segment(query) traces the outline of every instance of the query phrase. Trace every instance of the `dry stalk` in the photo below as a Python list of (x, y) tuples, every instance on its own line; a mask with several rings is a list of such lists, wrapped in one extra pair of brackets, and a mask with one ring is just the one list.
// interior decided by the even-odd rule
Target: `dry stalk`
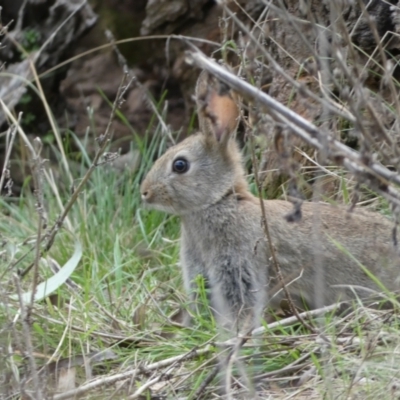
[[(277, 328), (288, 326), (293, 324), (297, 322), (298, 320), (297, 316), (293, 316), (288, 318), (268, 324), (266, 327), (260, 327), (253, 330), (251, 334), (254, 336), (273, 330)], [(344, 303), (338, 303), (333, 305), (323, 307), (314, 310), (303, 312), (299, 314), (301, 318), (311, 319), (312, 318), (317, 317), (336, 310)], [(230, 343), (228, 342), (224, 343), (221, 343), (221, 345), (227, 345)]]
[(257, 379), (265, 379), (278, 376), (287, 373), (291, 373), (300, 369), (304, 369), (305, 364), (304, 361), (308, 360), (314, 351), (309, 351), (301, 356), (297, 359), (291, 363), (280, 369), (262, 374), (259, 375), (254, 378)]
[(198, 399), (202, 399), (203, 397), (204, 392), (208, 386), (218, 374), (220, 370), (220, 366), (218, 363), (210, 372), (204, 380), (193, 396), (193, 398)]
[[(286, 126), (297, 136), (311, 146), (320, 151), (326, 151), (327, 157), (339, 166), (343, 165), (347, 169), (369, 183), (371, 187), (384, 197), (392, 204), (400, 206), (400, 192), (394, 184), (400, 185), (400, 175), (390, 170), (381, 164), (371, 159), (365, 159), (361, 154), (335, 139), (326, 131), (316, 126), (298, 114), (288, 108), (257, 88), (242, 80), (222, 67), (199, 51), (187, 53), (187, 62), (207, 71), (219, 79), (224, 82), (243, 97), (262, 106), (266, 111)], [(323, 147), (326, 142), (329, 148)]]
[(151, 371), (158, 370), (159, 368), (168, 367), (177, 363), (207, 354), (211, 351), (211, 346), (207, 345), (204, 349), (194, 349), (185, 354), (173, 357), (157, 362), (140, 367), (121, 373), (112, 375), (107, 377), (103, 377), (83, 385), (76, 389), (64, 393), (58, 394), (53, 397), (53, 400), (62, 400), (81, 395), (86, 393), (93, 389), (95, 389), (106, 385), (110, 385), (122, 380), (129, 379), (133, 376), (136, 376), (141, 373), (148, 373)]
[(282, 274), (276, 254), (269, 228), (268, 224), (268, 220), (266, 214), (264, 201), (262, 197), (262, 186), (259, 177), (258, 161), (255, 154), (255, 150), (254, 137), (252, 131), (249, 135), (250, 141), (250, 145), (252, 157), (252, 162), (253, 166), (256, 185), (258, 189), (260, 206), (261, 208), (261, 216), (262, 214), (261, 223), (263, 228), (265, 239), (269, 247), (271, 255), (272, 263), (274, 268), (280, 284), (283, 290), (288, 301), (288, 304), (292, 313), (305, 328), (315, 333), (315, 329), (302, 318), (298, 312), (295, 306)]
[(152, 386), (164, 378), (165, 373), (161, 373), (163, 374), (158, 374), (155, 378), (151, 379), (146, 382), (138, 389), (131, 395), (126, 398), (129, 400), (136, 399), (142, 395), (145, 392)]
[[(393, 71), (388, 71), (388, 67), (389, 67), (387, 54), (384, 49), (382, 43), (385, 37), (380, 40), (375, 20), (373, 20), (367, 10), (367, 8), (364, 2), (358, 0), (358, 3), (361, 9), (367, 20), (370, 29), (374, 37), (376, 43), (376, 47), (374, 53), (379, 51), (379, 55), (382, 65), (382, 72), (384, 76)], [(395, 108), (396, 112), (395, 114), (398, 119), (400, 115), (400, 101), (398, 95), (398, 91), (395, 86), (393, 79), (386, 79), (384, 83), (388, 85), (391, 92), (391, 97), (395, 104)], [(395, 150), (399, 156), (398, 150), (396, 145), (396, 149)], [(394, 6), (399, 8), (399, 5)], [(385, 129), (382, 130), (385, 132)]]
[(64, 210), (46, 236), (46, 241), (44, 247), (44, 252), (47, 252), (53, 244), (56, 235), (62, 226), (63, 222), (73, 205), (76, 201), (80, 193), (100, 161), (100, 159), (109, 143), (112, 135), (111, 126), (114, 120), (116, 113), (116, 111), (123, 99), (123, 96), (132, 81), (127, 82), (127, 76), (125, 73), (117, 92), (116, 98), (113, 104), (110, 117), (104, 134), (103, 134), (98, 137), (99, 149), (97, 150), (91, 165), (72, 194), (64, 209)]
[[(179, 381), (177, 382), (176, 386), (178, 387), (182, 386), (183, 383), (196, 374), (199, 370), (203, 369), (206, 365), (213, 363), (218, 359), (219, 355), (220, 354), (217, 354), (212, 357), (208, 359), (202, 364), (196, 368), (192, 370), (184, 377)], [(211, 381), (216, 375), (215, 373), (214, 377), (208, 382), (208, 385)], [(218, 367), (217, 374), (219, 369)]]
[[(356, 53), (349, 33), (341, 11), (341, 4), (337, 2), (330, 2), (331, 12), (331, 25), (329, 30), (332, 34), (332, 55), (340, 68), (347, 78), (350, 85), (358, 94), (357, 99), (366, 102), (365, 106), (369, 113), (374, 123), (385, 140), (398, 157), (398, 150), (377, 115), (374, 108), (369, 100), (365, 98), (363, 91), (364, 88), (360, 78), (367, 67), (368, 63), (374, 61), (377, 65), (377, 62), (373, 59), (373, 55), (378, 52), (383, 64), (387, 66), (387, 58), (380, 39), (376, 28), (376, 24), (372, 21), (363, 2), (358, 1), (362, 12), (359, 18), (359, 22), (364, 14), (367, 18), (371, 31), (373, 34), (377, 45), (376, 49), (369, 58), (368, 62), (360, 72)], [(306, 46), (311, 56), (321, 64), (327, 64), (328, 57), (318, 54), (303, 33), (299, 26), (298, 20), (283, 6), (282, 5), (282, 0), (280, 8), (269, 2), (268, 5), (283, 20), (289, 22)], [(360, 104), (355, 105), (353, 100), (351, 104), (352, 112), (358, 127), (362, 131), (363, 137), (372, 147), (374, 140), (364, 126), (363, 119), (359, 111)], [(348, 53), (353, 62), (352, 67), (354, 70), (352, 73), (347, 63), (343, 63), (343, 56), (340, 50), (340, 41), (343, 41), (348, 47)], [(326, 83), (322, 82), (321, 89), (321, 93), (326, 101), (321, 103), (324, 108), (327, 108), (327, 103), (332, 101), (332, 96), (328, 97), (327, 91), (329, 87)], [(391, 91), (392, 97), (396, 105), (396, 110), (399, 110), (399, 102), (396, 93), (393, 80), (389, 79), (388, 84)], [(319, 38), (321, 34), (317, 29), (318, 25), (312, 13), (308, 11), (307, 18), (310, 22), (313, 29), (317, 30), (316, 35)], [(329, 73), (329, 78), (334, 82), (336, 87), (341, 87), (333, 73)], [(322, 44), (318, 48), (323, 52), (329, 48), (329, 43)], [(385, 68), (380, 66), (384, 73), (389, 71)], [(383, 149), (380, 152), (385, 156)]]
[(44, 206), (43, 181), (43, 165), (44, 161), (41, 159), (42, 143), (39, 138), (34, 138), (34, 144), (35, 156), (31, 159), (32, 165), (32, 174), (34, 185), (34, 193), (36, 200), (36, 209), (38, 216), (38, 224), (36, 238), (34, 263), (32, 285), (32, 292), (30, 304), (28, 308), (28, 313), (29, 315), (34, 302), (39, 273), (39, 264), (41, 253), (40, 245), (42, 238), (42, 230), (46, 228), (47, 222), (47, 215)]
[[(16, 127), (17, 126), (13, 125), (7, 130), (6, 139), (6, 151), (3, 168), (2, 171), (0, 178), (0, 195), (4, 185), (5, 179), (10, 180), (9, 163), (10, 158), (12, 149), (16, 134)], [(11, 185), (7, 183), (6, 184), (8, 191), (8, 195), (12, 194), (11, 193)], [(20, 122), (21, 114), (19, 116), (18, 123)]]
[(362, 357), (362, 358), (356, 372), (354, 373), (347, 389), (346, 392), (345, 398), (351, 398), (352, 396), (352, 391), (354, 386), (360, 378), (360, 374), (368, 358), (372, 356), (377, 346), (379, 337), (381, 332), (377, 332), (374, 336), (373, 340), (369, 340), (369, 342), (363, 347), (367, 349), (366, 350)]
[[(223, 364), (227, 365), (227, 372), (225, 378), (225, 383), (224, 390), (227, 395), (230, 396), (230, 376), (229, 372), (233, 364), (234, 359), (236, 355), (239, 351), (251, 337), (253, 331), (250, 331), (245, 334), (229, 340), (225, 342), (225, 346), (220, 346), (225, 348), (229, 348), (230, 350), (226, 357), (222, 360), (211, 370), (195, 393), (194, 398), (198, 399), (202, 398), (205, 391), (208, 386), (217, 375), (221, 371)], [(221, 357), (221, 353), (219, 356)]]
[(171, 134), (171, 130), (169, 129), (159, 111), (154, 103), (151, 99), (151, 95), (148, 89), (144, 86), (139, 81), (134, 74), (132, 69), (128, 67), (128, 64), (125, 58), (119, 50), (117, 46), (118, 40), (117, 42), (111, 32), (108, 29), (105, 33), (112, 47), (118, 58), (118, 61), (124, 72), (134, 81), (136, 86), (142, 90), (145, 95), (145, 100), (148, 106), (156, 116), (161, 127), (163, 132), (174, 145), (175, 141)]
[(17, 291), (21, 313), (22, 334), (25, 344), (26, 349), (25, 354), (29, 362), (31, 375), (35, 392), (35, 399), (39, 400), (43, 399), (40, 381), (36, 363), (33, 353), (33, 347), (31, 338), (30, 323), (30, 316), (22, 298), (22, 292), (20, 284), (20, 278), (16, 275), (14, 275), (14, 283)]
[(20, 257), (16, 260), (15, 261), (11, 261), (6, 267), (3, 272), (0, 276), (0, 281), (2, 280), (7, 273), (19, 264), (31, 253), (35, 250), (36, 246), (36, 244), (35, 244)]
[[(29, 66), (33, 76), (32, 82), (34, 80), (37, 86), (40, 95), (40, 99), (44, 107), (61, 154), (62, 156), (62, 164), (71, 182), (73, 181), (72, 176), (70, 172), (69, 167), (60, 135), (58, 130), (52, 113), (49, 105), (46, 98), (39, 78), (36, 70), (35, 63), (38, 59), (42, 51), (67, 21), (69, 18), (66, 19), (53, 33), (38, 51), (31, 54), (27, 52), (21, 44), (11, 35), (7, 35), (7, 37), (10, 41), (29, 61)], [(23, 13), (24, 7), (22, 6), (20, 10), (20, 15), (17, 23), (22, 23), (23, 17)], [(73, 13), (69, 16), (72, 17)]]
[[(237, 355), (240, 350), (250, 337), (251, 331), (245, 337), (241, 337), (237, 338), (236, 342), (228, 355), (226, 362), (225, 360), (226, 365), (225, 380), (225, 392), (227, 395), (228, 400), (232, 400), (231, 391), (231, 381), (232, 371), (233, 365), (235, 361), (241, 366), (241, 361), (237, 359)], [(255, 395), (253, 387), (252, 389), (248, 381), (247, 385), (250, 390), (249, 395), (253, 397)], [(248, 380), (246, 374), (242, 372), (242, 376)]]
[(105, 50), (114, 45), (126, 44), (140, 41), (155, 40), (169, 40), (173, 39), (181, 41), (183, 37), (187, 41), (197, 42), (215, 47), (216, 48), (220, 47), (220, 43), (205, 39), (197, 37), (184, 36), (180, 35), (153, 35), (149, 36), (145, 36), (123, 39), (118, 40), (113, 43), (109, 43), (98, 46), (90, 49), (72, 57), (45, 71), (39, 75), (39, 78), (42, 78), (58, 69), (67, 65), (81, 58), (103, 50)]
[[(234, 12), (224, 5), (224, 9), (229, 15), (242, 32), (249, 36), (254, 45), (260, 53), (268, 62), (269, 67), (278, 73), (297, 90), (299, 91), (317, 103), (327, 103), (326, 106), (331, 112), (353, 123), (355, 122), (355, 117), (350, 112), (334, 102), (330, 99), (322, 98), (300, 83), (281, 67), (267, 50), (262, 43), (254, 38), (247, 26), (238, 18)], [(197, 50), (191, 43), (186, 41), (191, 47)], [(267, 5), (269, 5), (265, 0), (262, 1)], [(181, 40), (185, 40), (183, 36)]]
[[(45, 240), (44, 248), (40, 253), (40, 257), (52, 247), (55, 237), (62, 226), (70, 210), (96, 167), (102, 164), (100, 160), (104, 153), (112, 136), (111, 126), (115, 118), (117, 108), (122, 104), (124, 95), (132, 83), (134, 78), (128, 79), (128, 73), (125, 73), (123, 77), (117, 92), (116, 98), (113, 104), (109, 120), (104, 134), (100, 135), (98, 139), (99, 147), (95, 155), (91, 165), (72, 194), (68, 202), (55, 223), (46, 234), (41, 236), (41, 241)], [(66, 163), (66, 159), (56, 127), (53, 120), (49, 106), (45, 98), (33, 61), (31, 59), (31, 68), (33, 76), (41, 94), (41, 99), (44, 105), (54, 132), (57, 138), (65, 168), (72, 183), (72, 177), (69, 172), (69, 168)], [(11, 120), (27, 145), (33, 159), (35, 158), (35, 150), (28, 140), (20, 125), (15, 119), (4, 103), (0, 99), (0, 103), (5, 113)], [(35, 263), (31, 263), (25, 270), (21, 272), (20, 276), (23, 277), (31, 270)], [(18, 262), (14, 262), (9, 268), (13, 268)], [(23, 50), (19, 44), (14, 41), (14, 44)], [(32, 249), (28, 253), (20, 258), (19, 263)], [(114, 44), (107, 44), (106, 47), (113, 45)]]
[[(324, 89), (323, 91), (321, 87), (322, 98), (294, 79), (282, 68), (277, 63), (264, 46), (254, 36), (238, 17), (222, 2), (225, 11), (235, 22), (241, 30), (247, 34), (259, 52), (268, 62), (269, 67), (278, 73), (297, 90), (323, 106), (329, 112), (348, 121), (352, 124), (356, 124), (361, 130), (364, 136), (368, 138), (369, 134), (364, 127), (363, 121), (357, 108), (355, 110), (357, 115), (354, 115), (342, 106), (333, 102), (332, 98), (327, 96)], [(371, 184), (372, 188), (384, 196), (389, 202), (399, 205), (398, 196), (392, 194), (392, 187), (387, 190), (390, 193), (385, 193), (387, 184), (391, 180), (399, 180), (395, 177), (390, 177), (386, 172), (381, 170), (379, 163), (375, 163), (373, 159), (368, 164), (378, 164), (374, 166), (386, 181), (381, 185), (369, 176), (364, 169), (356, 168), (351, 163), (344, 166), (357, 175), (359, 180), (366, 181)], [(334, 42), (342, 33), (346, 39), (351, 57), (354, 61), (354, 67), (357, 72), (357, 58), (345, 25), (343, 24), (343, 18), (342, 14), (337, 12), (337, 3), (331, 2), (332, 12), (337, 18), (332, 21), (332, 31)], [(297, 19), (292, 15), (283, 7), (276, 6), (270, 1), (262, 0), (268, 10), (272, 9), (286, 21), (287, 19), (299, 34), (299, 29), (296, 22)], [(366, 107), (382, 133), (382, 124), (376, 116), (370, 103), (367, 101)], [(376, 33), (373, 28), (373, 23), (369, 21), (373, 33), (378, 46), (382, 47), (381, 43)], [(310, 42), (300, 33), (300, 37), (308, 47)], [(393, 80), (388, 79), (391, 86), (392, 95), (395, 93)], [(335, 31), (336, 25), (340, 25), (342, 22), (342, 26), (339, 33)], [(358, 95), (359, 101), (364, 101), (365, 94)], [(384, 129), (386, 142), (390, 143), (391, 141)], [(311, 54), (320, 59), (314, 49)], [(310, 14), (311, 22), (316, 26), (311, 13)], [(337, 61), (337, 55), (334, 50), (334, 56)], [(361, 7), (364, 11), (365, 6), (361, 3)], [(337, 83), (333, 75), (332, 79)], [(397, 104), (398, 99), (394, 100)]]

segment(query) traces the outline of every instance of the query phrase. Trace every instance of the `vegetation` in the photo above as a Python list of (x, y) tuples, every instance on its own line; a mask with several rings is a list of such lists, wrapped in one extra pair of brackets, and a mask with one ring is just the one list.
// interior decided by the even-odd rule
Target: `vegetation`
[[(7, 155), (12, 149), (21, 153), (20, 159), (29, 158), (31, 174), (18, 198), (2, 196), (0, 202), (0, 398), (105, 398), (153, 399), (170, 398), (217, 398), (221, 384), (227, 387), (227, 398), (281, 398), (397, 399), (400, 395), (400, 322), (397, 302), (390, 297), (393, 307), (386, 309), (369, 308), (357, 301), (348, 313), (337, 315), (335, 306), (301, 314), (308, 326), (301, 324), (295, 316), (285, 316), (278, 322), (264, 323), (252, 340), (229, 341), (221, 335), (209, 309), (203, 281), (198, 278), (199, 304), (190, 327), (180, 326), (179, 311), (188, 307), (179, 266), (179, 222), (177, 218), (142, 208), (139, 187), (144, 174), (177, 134), (165, 130), (165, 103), (148, 100), (155, 114), (146, 132), (140, 136), (132, 129), (134, 147), (131, 153), (141, 158), (136, 171), (120, 171), (112, 166), (118, 155), (108, 150), (113, 130), (78, 138), (73, 131), (67, 136), (54, 123), (51, 111), (47, 110), (54, 140), (49, 141), (58, 155), (60, 168), (52, 171), (42, 154), (43, 145), (40, 139), (31, 140), (20, 126), (21, 118), (1, 103), (9, 122)], [(328, 98), (325, 91), (336, 85), (321, 85), (320, 103), (331, 119), (329, 144), (316, 135), (312, 139), (323, 145), (324, 163), (309, 154), (311, 139), (306, 149), (289, 144), (280, 119), (274, 138), (277, 152), (286, 163), (285, 178), (277, 193), (284, 197), (302, 191), (307, 197), (319, 196), (328, 201), (370, 206), (387, 215), (398, 202), (396, 180), (388, 181), (373, 168), (376, 158), (389, 165), (398, 177), (391, 153), (396, 154), (396, 124), (392, 130), (379, 126), (377, 137), (370, 139), (366, 114), (374, 116), (374, 101), (383, 99), (382, 94), (367, 87), (348, 66), (354, 60), (349, 59), (340, 72), (354, 85), (341, 87), (342, 92), (351, 91), (346, 98), (332, 89)], [(253, 161), (258, 165), (273, 140), (263, 137), (263, 125), (275, 123), (250, 104), (244, 103), (245, 158), (252, 190), (259, 192), (253, 176)], [(227, 41), (221, 44), (221, 54), (230, 49), (253, 84), (257, 86), (262, 76), (252, 75), (251, 61), (264, 68), (265, 54), (255, 45), (259, 52), (254, 59), (246, 58), (240, 46)], [(351, 129), (355, 129), (362, 156), (354, 168), (356, 151), (344, 145), (339, 158), (332, 143)], [(128, 71), (110, 108), (110, 121), (116, 118), (129, 126), (119, 107), (132, 78)], [(396, 105), (385, 99), (386, 112), (397, 122)], [(6, 157), (0, 188), (10, 182)], [(391, 76), (387, 86), (397, 94), (398, 82)], [(79, 151), (71, 157), (67, 137)], [(97, 148), (93, 158), (86, 149), (95, 143)], [(37, 37), (26, 37), (34, 51)], [(226, 368), (219, 370), (220, 358), (227, 358)], [(48, 103), (36, 80), (41, 102)], [(292, 86), (296, 96), (307, 88)], [(321, 117), (320, 132), (329, 131)], [(263, 42), (250, 31), (251, 41)], [(299, 134), (299, 129), (292, 125), (291, 134)], [(302, 162), (292, 161), (300, 154)], [(278, 145), (282, 139), (285, 151)], [(332, 82), (338, 77), (332, 73)]]

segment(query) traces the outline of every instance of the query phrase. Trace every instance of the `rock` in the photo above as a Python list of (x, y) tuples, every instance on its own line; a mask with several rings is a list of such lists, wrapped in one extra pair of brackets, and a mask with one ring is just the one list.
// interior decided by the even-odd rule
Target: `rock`
[(203, 11), (202, 13), (203, 6), (210, 2), (206, 0), (148, 0), (146, 8), (146, 17), (142, 24), (141, 35), (148, 35), (162, 29), (163, 33), (168, 34), (173, 32), (181, 25), (189, 19), (202, 20), (204, 16)]
[[(9, 9), (8, 18), (15, 18), (15, 22), (10, 24), (8, 35), (4, 38), (0, 51), (0, 61), (7, 64), (0, 79), (0, 85), (2, 97), (8, 107), (12, 109), (19, 101), (25, 92), (26, 80), (5, 76), (16, 72), (22, 77), (32, 81), (32, 74), (27, 57), (34, 62), (36, 70), (39, 74), (52, 67), (57, 65), (66, 58), (71, 45), (89, 29), (95, 24), (97, 18), (87, 1), (77, 0), (27, 0), (26, 2), (5, 0), (3, 7)], [(44, 88), (54, 88), (54, 84), (60, 77), (54, 73), (44, 81)], [(6, 121), (4, 113), (0, 109), (0, 126)], [(13, 43), (17, 42), (26, 50), (25, 54)]]

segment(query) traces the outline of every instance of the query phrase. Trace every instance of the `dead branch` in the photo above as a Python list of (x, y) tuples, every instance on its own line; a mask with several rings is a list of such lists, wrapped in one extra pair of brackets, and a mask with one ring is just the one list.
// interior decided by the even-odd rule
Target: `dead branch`
[[(326, 151), (327, 157), (336, 164), (344, 167), (364, 181), (369, 183), (373, 189), (383, 196), (391, 203), (400, 206), (400, 192), (394, 184), (400, 185), (400, 175), (390, 170), (381, 164), (371, 159), (366, 159), (357, 151), (350, 148), (337, 140), (326, 130), (316, 126), (274, 99), (270, 96), (236, 76), (199, 51), (192, 51), (187, 53), (187, 62), (200, 68), (206, 70), (228, 85), (243, 97), (255, 104), (259, 104), (266, 112), (289, 128), (295, 135), (317, 150)], [(323, 146), (326, 143), (328, 147)]]

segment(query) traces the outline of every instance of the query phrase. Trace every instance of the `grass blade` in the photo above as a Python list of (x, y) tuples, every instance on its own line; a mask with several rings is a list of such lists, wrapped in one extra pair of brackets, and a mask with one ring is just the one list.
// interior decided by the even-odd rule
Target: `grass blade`
[[(82, 247), (79, 241), (75, 241), (75, 248), (74, 252), (72, 256), (60, 270), (54, 275), (45, 281), (40, 283), (37, 288), (34, 298), (35, 301), (39, 301), (42, 300), (58, 289), (62, 285), (66, 282), (66, 281), (71, 275), (79, 263), (82, 257)], [(25, 304), (29, 304), (32, 296), (32, 291), (22, 293), (22, 300)], [(18, 300), (18, 296), (16, 295), (10, 297), (14, 300)]]

